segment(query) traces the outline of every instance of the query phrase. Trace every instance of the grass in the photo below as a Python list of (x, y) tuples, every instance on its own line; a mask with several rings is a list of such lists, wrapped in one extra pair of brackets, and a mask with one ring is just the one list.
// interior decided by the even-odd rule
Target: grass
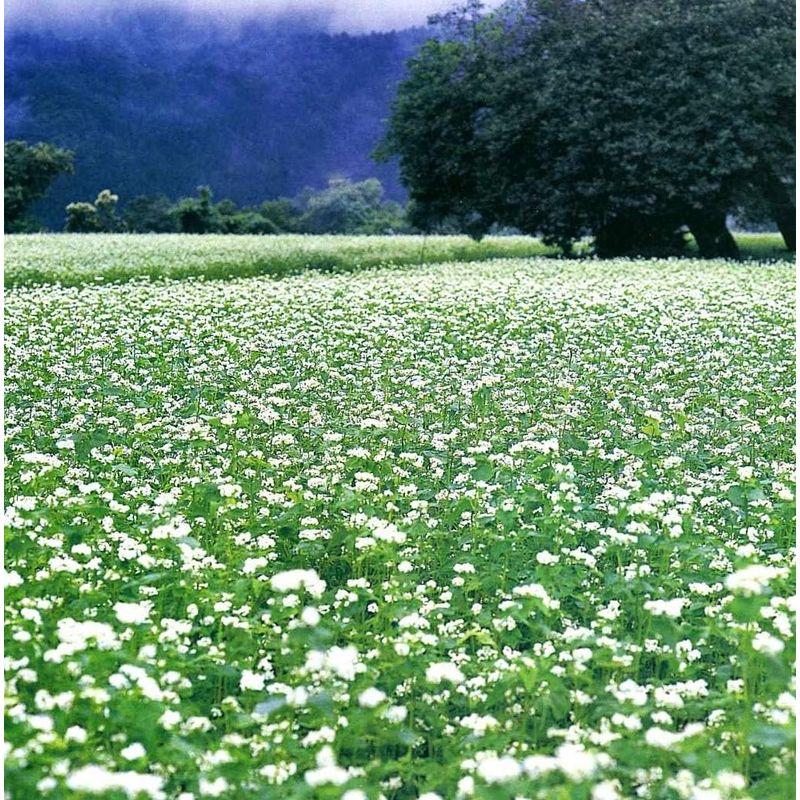
[[(793, 795), (794, 423), (793, 268), (785, 264), (512, 259), (286, 277), (21, 288), (6, 291), (6, 783), (10, 797), (266, 800), (291, 797), (345, 800), (468, 798), (781, 800)], [(188, 248), (172, 275), (202, 268), (203, 240), (32, 239), (12, 244), (42, 276), (157, 268)], [(255, 269), (264, 240), (225, 241)]]

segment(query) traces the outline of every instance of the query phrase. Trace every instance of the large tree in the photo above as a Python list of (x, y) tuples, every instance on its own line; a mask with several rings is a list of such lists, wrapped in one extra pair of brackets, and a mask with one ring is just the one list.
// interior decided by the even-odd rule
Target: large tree
[(43, 196), (57, 176), (64, 173), (73, 173), (73, 152), (42, 142), (32, 145), (20, 140), (12, 140), (5, 143), (4, 150), (5, 171), (4, 180), (4, 220), (6, 231), (24, 230), (34, 224), (25, 217), (31, 205)]
[(681, 247), (683, 226), (689, 227), (703, 256), (737, 256), (736, 244), (725, 226), (725, 217), (747, 198), (768, 206), (789, 247), (794, 249), (794, 5), (788, 0), (541, 0), (509, 4), (474, 26), (449, 26), (410, 63), (408, 77), (400, 87), (381, 154), (399, 156), (401, 172), (415, 205), (418, 223), (432, 224), (454, 214), (472, 220), (478, 234), (494, 223), (510, 224), (567, 248), (578, 238), (591, 232), (600, 254), (673, 252)]

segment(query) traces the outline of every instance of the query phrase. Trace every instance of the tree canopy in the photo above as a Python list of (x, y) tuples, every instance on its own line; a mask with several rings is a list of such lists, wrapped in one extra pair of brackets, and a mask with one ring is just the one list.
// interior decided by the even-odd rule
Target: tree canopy
[(45, 194), (52, 183), (59, 174), (71, 173), (73, 168), (73, 152), (42, 142), (32, 145), (20, 140), (12, 140), (5, 143), (4, 150), (5, 167), (4, 186), (4, 222), (7, 231), (24, 230), (35, 224), (25, 217), (31, 205)]
[(737, 256), (736, 246), (724, 223), (727, 215), (751, 204), (768, 209), (790, 248), (794, 249), (794, 5), (788, 0), (531, 0), (508, 5), (477, 22), (475, 1), (440, 23), (440, 33), (410, 62), (408, 77), (400, 86), (379, 157), (399, 156), (401, 175), (414, 203), (416, 225), (431, 227), (449, 217), (458, 216), (464, 228), (480, 236), (493, 224), (512, 225), (568, 249), (580, 237), (593, 234), (598, 254), (678, 252), (686, 226), (692, 232), (703, 255)]

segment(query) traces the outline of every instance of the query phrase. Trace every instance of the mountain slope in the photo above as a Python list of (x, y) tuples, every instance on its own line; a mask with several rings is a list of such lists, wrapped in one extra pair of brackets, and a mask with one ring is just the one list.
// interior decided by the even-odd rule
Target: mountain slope
[(363, 35), (329, 34), (307, 19), (289, 18), (225, 27), (210, 18), (197, 22), (176, 11), (146, 11), (118, 15), (100, 25), (66, 29), (6, 28), (6, 137), (50, 141), (76, 151), (76, 175), (60, 178), (38, 209), (40, 217), (56, 227), (62, 223), (64, 204), (76, 199), (93, 199), (98, 190), (109, 187), (124, 201), (142, 193), (163, 193), (172, 197), (192, 193), (198, 184), (211, 184), (218, 198), (229, 197), (239, 203), (254, 203), (270, 197), (294, 194), (306, 186), (319, 186), (338, 173), (356, 179), (374, 175), (382, 179), (390, 196), (402, 197), (395, 166), (372, 163), (370, 155), (381, 134), (395, 86), (402, 75), (405, 61), (424, 38), (424, 29)]

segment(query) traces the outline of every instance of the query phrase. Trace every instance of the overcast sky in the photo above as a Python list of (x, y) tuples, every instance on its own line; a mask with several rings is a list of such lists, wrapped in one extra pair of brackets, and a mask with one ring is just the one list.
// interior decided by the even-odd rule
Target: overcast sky
[[(244, 17), (268, 16), (294, 11), (320, 14), (332, 30), (364, 31), (373, 30), (386, 30), (424, 24), (428, 15), (453, 7), (453, 0), (5, 0), (5, 23), (13, 27), (15, 21), (52, 23), (55, 17), (77, 21), (102, 17), (102, 13), (127, 7), (169, 5), (201, 14), (211, 11), (232, 19)], [(486, 4), (489, 8), (498, 5), (501, 0), (487, 0)]]

